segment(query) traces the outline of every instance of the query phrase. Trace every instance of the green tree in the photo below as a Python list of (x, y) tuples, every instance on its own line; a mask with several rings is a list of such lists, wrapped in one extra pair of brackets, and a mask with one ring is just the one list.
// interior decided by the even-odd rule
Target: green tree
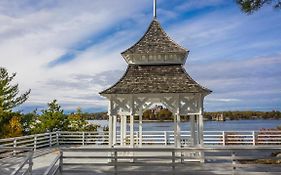
[(267, 4), (270, 5), (274, 5), (272, 6), (276, 9), (281, 9), (281, 0), (236, 0), (236, 2), (240, 7), (242, 11), (248, 14), (250, 14), (258, 10), (262, 7)]
[(42, 115), (37, 117), (34, 121), (31, 127), (31, 132), (34, 133), (40, 133), (57, 131), (64, 130), (67, 128), (67, 119), (65, 115), (64, 114), (63, 109), (61, 109), (61, 107), (57, 102), (57, 100), (53, 100), (52, 102), (48, 103), (48, 109), (42, 111)]
[(23, 127), (23, 133), (24, 135), (28, 135), (31, 134), (31, 128), (30, 128), (36, 119), (38, 119), (37, 109), (32, 112), (25, 114), (24, 114), (21, 116), (22, 120), (21, 118), (21, 123)]
[(0, 112), (5, 112), (10, 111), (15, 107), (23, 103), (27, 100), (31, 90), (30, 89), (24, 93), (18, 96), (19, 93), (18, 84), (12, 85), (11, 82), (14, 78), (16, 75), (16, 73), (13, 73), (10, 77), (6, 69), (2, 67), (0, 67)]

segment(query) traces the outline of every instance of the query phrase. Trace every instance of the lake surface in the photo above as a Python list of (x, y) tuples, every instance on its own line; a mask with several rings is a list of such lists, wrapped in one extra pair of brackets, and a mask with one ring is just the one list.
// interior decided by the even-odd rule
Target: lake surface
[[(228, 121), (223, 121), (225, 122), (217, 121), (204, 121), (204, 129), (210, 131), (223, 131), (221, 130), (228, 131), (250, 131), (255, 130), (255, 131), (259, 130), (263, 128), (276, 128), (277, 126), (281, 126), (281, 120), (230, 120)], [(173, 129), (174, 123), (172, 122), (143, 122), (143, 131), (172, 131)], [(94, 123), (99, 124), (101, 127), (109, 125), (107, 120), (89, 120), (90, 123)], [(189, 131), (189, 122), (183, 122), (179, 125), (181, 125), (181, 130)], [(138, 123), (135, 123), (134, 126), (135, 130), (138, 130)], [(119, 123), (117, 123), (117, 128), (119, 128)]]

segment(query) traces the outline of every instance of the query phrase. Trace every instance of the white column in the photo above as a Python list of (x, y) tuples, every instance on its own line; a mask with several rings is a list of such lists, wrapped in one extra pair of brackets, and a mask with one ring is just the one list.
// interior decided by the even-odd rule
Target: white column
[(180, 148), (181, 146), (181, 135), (180, 120), (180, 116), (178, 113), (176, 116), (176, 120), (177, 134), (177, 141), (176, 139), (177, 143), (177, 147)]
[(112, 147), (113, 143), (113, 118), (110, 114), (109, 117), (109, 125), (108, 123), (109, 131), (109, 147)]
[(113, 115), (113, 145), (116, 145), (117, 139), (117, 129), (116, 131), (117, 125), (117, 116), (115, 115)]
[(130, 146), (133, 147), (134, 145), (134, 115), (131, 114), (130, 117)]
[(122, 117), (121, 115), (120, 130), (120, 145), (122, 146), (126, 145), (125, 138), (126, 140), (126, 122), (127, 116), (123, 115)]
[(204, 144), (204, 132), (203, 134), (204, 130), (203, 119), (203, 114), (200, 114), (199, 117), (199, 123), (198, 121), (199, 125), (199, 130), (198, 128), (199, 135), (199, 142), (200, 146), (203, 146)]
[(176, 115), (173, 115), (174, 119), (174, 147), (177, 147), (177, 119)]
[(109, 147), (112, 147), (113, 141), (112, 143), (113, 139), (113, 129), (112, 131), (113, 127), (112, 112), (113, 106), (113, 102), (111, 98), (110, 98), (108, 110), (109, 121), (108, 126), (109, 132), (108, 130), (109, 134), (108, 132), (109, 136), (108, 134)]
[(195, 117), (196, 116), (192, 115), (190, 117), (190, 135), (191, 145), (189, 146), (195, 146), (196, 144), (196, 140), (195, 125)]
[(196, 121), (196, 145), (199, 145), (200, 143), (200, 132), (199, 127), (200, 129), (199, 124), (199, 115), (195, 115)]
[(139, 145), (141, 148), (142, 144), (142, 128), (143, 130), (142, 125), (142, 112), (140, 112), (139, 115)]

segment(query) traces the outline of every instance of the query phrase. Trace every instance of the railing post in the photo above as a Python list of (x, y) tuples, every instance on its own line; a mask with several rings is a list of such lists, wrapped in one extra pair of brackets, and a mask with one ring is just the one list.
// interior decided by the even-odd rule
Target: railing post
[(252, 141), (253, 145), (256, 145), (255, 136), (255, 131), (252, 132), (252, 136), (253, 142)]
[(52, 145), (52, 134), (53, 133), (49, 132), (49, 147), (53, 146)]
[(33, 152), (31, 149), (31, 153), (30, 151), (29, 156), (28, 164), (29, 164), (28, 170), (28, 174), (32, 175), (32, 171), (33, 161), (32, 160), (33, 156)]
[[(13, 145), (14, 148), (16, 148), (17, 146), (17, 142), (16, 138), (14, 138)], [(14, 157), (16, 154), (16, 150), (14, 149), (13, 152)]]
[(82, 135), (82, 144), (84, 147), (85, 143), (85, 132), (83, 130)]
[(164, 131), (164, 138), (165, 142), (164, 143), (166, 147), (167, 145), (167, 141), (168, 143), (167, 136), (167, 131)]
[(175, 149), (173, 149), (172, 152), (172, 169), (174, 175), (175, 173)]
[(225, 146), (226, 145), (225, 142), (225, 131), (222, 131), (222, 145)]
[(36, 150), (37, 146), (37, 135), (35, 133), (34, 138), (34, 150)]
[(232, 174), (235, 175), (236, 165), (235, 167), (236, 163), (235, 157), (235, 153), (233, 150), (232, 155)]
[(56, 144), (59, 145), (59, 133), (60, 132), (56, 131)]
[(63, 171), (63, 152), (64, 151), (60, 150), (60, 155), (59, 164), (59, 168), (61, 174)]
[(114, 149), (114, 174), (117, 174), (117, 151), (118, 150)]

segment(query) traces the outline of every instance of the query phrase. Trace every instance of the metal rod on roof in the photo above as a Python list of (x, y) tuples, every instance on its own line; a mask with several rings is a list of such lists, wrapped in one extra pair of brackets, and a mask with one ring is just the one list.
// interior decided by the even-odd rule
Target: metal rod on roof
[(157, 18), (157, 0), (153, 0), (153, 17), (156, 18)]

